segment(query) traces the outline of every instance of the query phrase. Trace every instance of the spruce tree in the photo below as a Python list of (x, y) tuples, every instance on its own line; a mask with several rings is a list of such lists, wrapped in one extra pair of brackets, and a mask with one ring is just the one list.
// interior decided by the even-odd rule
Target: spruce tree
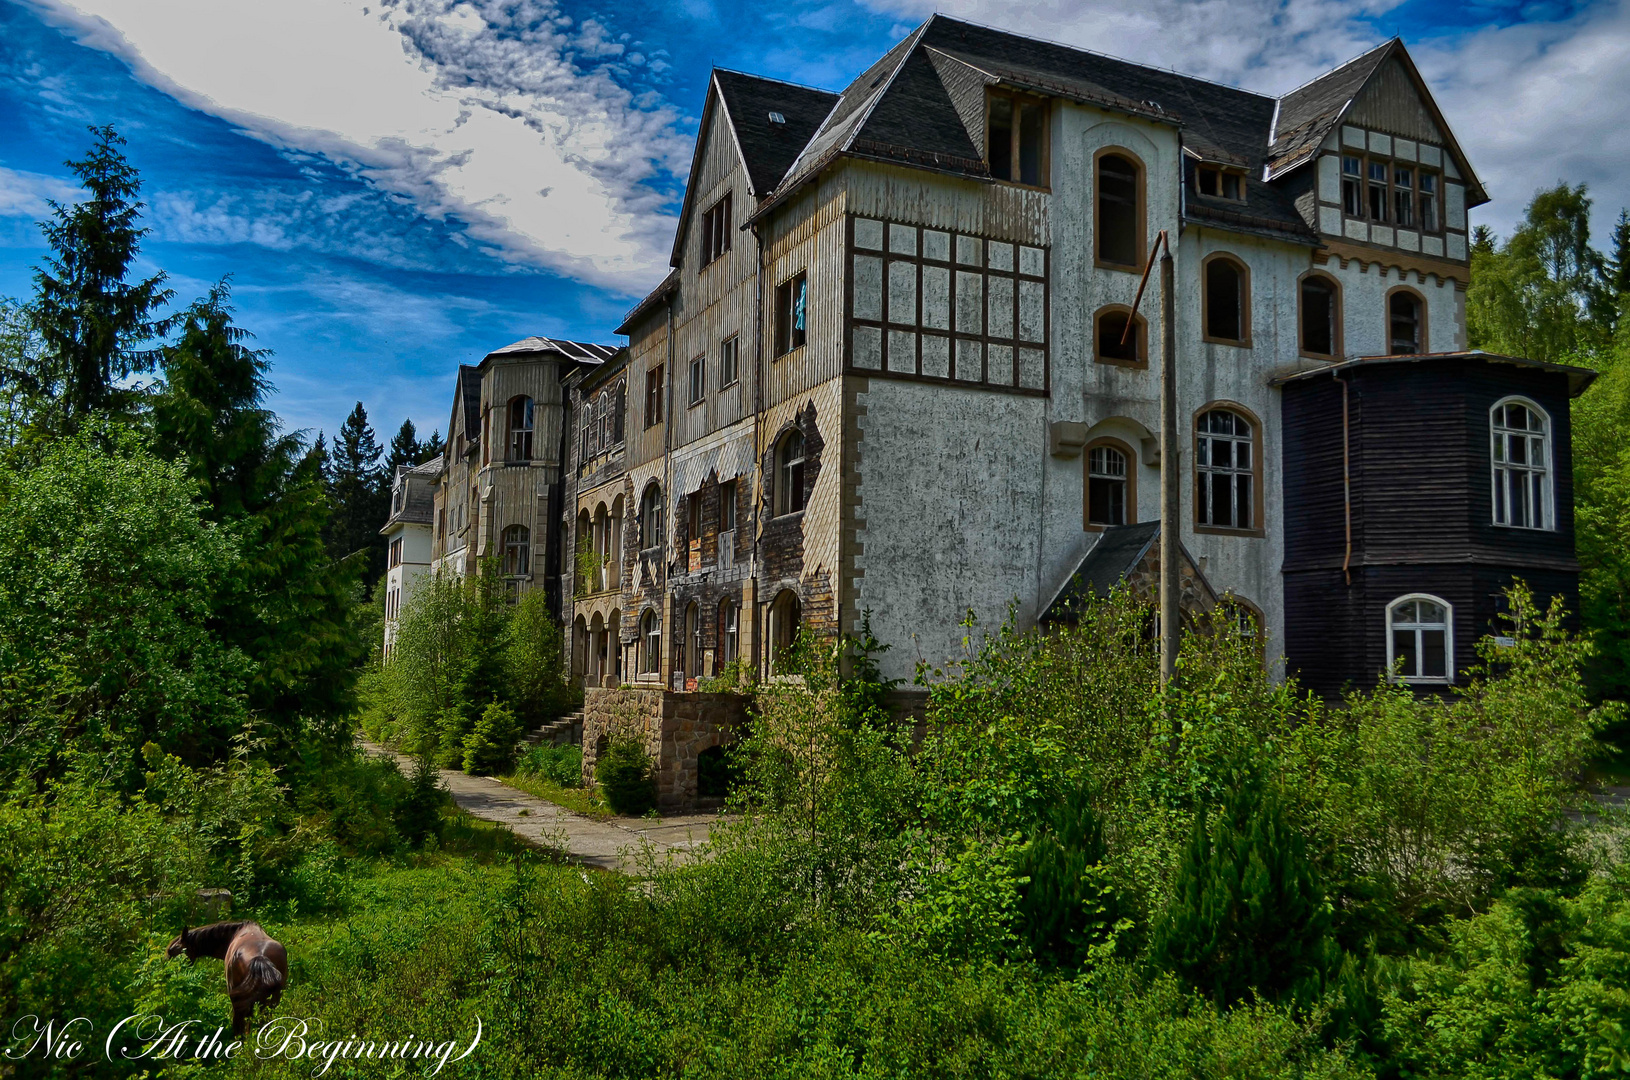
[(404, 466), (413, 466), (419, 464), (422, 447), (416, 436), (416, 429), (411, 419), (406, 419), (397, 433), (392, 439), (387, 453), (384, 471), (384, 482), (387, 488), (394, 484), (397, 468)]
[(443, 442), (439, 429), (435, 429), (427, 440), (421, 442), (418, 463), (423, 464), (433, 459), (444, 451)]
[(256, 663), (248, 679), (253, 710), (291, 736), (298, 731), (301, 716), (337, 716), (350, 708), (355, 666), (364, 651), (349, 627), (355, 572), (331, 560), (322, 539), (330, 508), (322, 483), (321, 444), (308, 454), (297, 435), (281, 432), (278, 417), (263, 405), (271, 391), (266, 351), (247, 347), (248, 333), (233, 325), (229, 286), (224, 280), (178, 317), (179, 338), (163, 350), (164, 384), (153, 400), (152, 419), (155, 447), (163, 455), (186, 463), (215, 521), (232, 523), (241, 540), (241, 557), (232, 574), (233, 587), (223, 593), (218, 621), (220, 633)]
[(88, 194), (85, 200), (69, 207), (52, 201), (52, 218), (40, 225), (50, 249), (44, 268), (36, 268), (33, 319), (43, 343), (51, 384), (60, 389), (48, 424), (67, 433), (74, 430), (94, 411), (122, 411), (131, 405), (134, 395), (117, 384), (128, 375), (151, 370), (160, 356), (156, 350), (142, 347), (165, 330), (153, 313), (171, 298), (163, 272), (133, 283), (126, 279), (148, 229), (138, 226), (140, 176), (118, 148), (125, 143), (112, 126), (90, 128), (95, 141), (86, 158), (67, 162)]
[(384, 571), (384, 544), (379, 532), (387, 516), (389, 491), (380, 462), (382, 454), (363, 405), (359, 400), (343, 424), (329, 452), (328, 489), (333, 511), (329, 532), (330, 549), (336, 559), (360, 555), (362, 580), (367, 583), (375, 582)]
[(1613, 233), (1613, 255), (1610, 266), (1609, 288), (1616, 298), (1630, 292), (1630, 209), (1622, 209)]

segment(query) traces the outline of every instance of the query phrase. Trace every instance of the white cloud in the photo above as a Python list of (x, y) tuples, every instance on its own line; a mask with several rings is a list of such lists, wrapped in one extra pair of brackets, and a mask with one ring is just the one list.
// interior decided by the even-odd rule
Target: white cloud
[(688, 160), (688, 140), (676, 133), (677, 112), (636, 98), (617, 81), (629, 63), (622, 45), (597, 23), (573, 24), (551, 0), (391, 0), (370, 6), (351, 0), (33, 0), (49, 18), (87, 44), (122, 57), (142, 79), (194, 107), (221, 116), (280, 148), (315, 152), (345, 164), (434, 218), (456, 216), (476, 241), (505, 259), (548, 267), (580, 279), (636, 290), (660, 270), (673, 223), (651, 181)]
[(37, 220), (47, 217), (50, 213), (49, 200), (68, 203), (76, 202), (80, 190), (64, 179), (43, 174), (15, 170), (0, 166), (0, 217), (16, 216)]

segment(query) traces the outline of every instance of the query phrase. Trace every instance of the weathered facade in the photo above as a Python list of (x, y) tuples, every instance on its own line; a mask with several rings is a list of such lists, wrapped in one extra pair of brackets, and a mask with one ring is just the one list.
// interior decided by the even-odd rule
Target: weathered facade
[(390, 516), (380, 531), (387, 543), (387, 566), (383, 640), (384, 654), (389, 657), (395, 640), (397, 622), (404, 605), (410, 601), (419, 578), (429, 570), (432, 559), (435, 485), (444, 468), (443, 456), (439, 455), (423, 465), (398, 467), (392, 483)]

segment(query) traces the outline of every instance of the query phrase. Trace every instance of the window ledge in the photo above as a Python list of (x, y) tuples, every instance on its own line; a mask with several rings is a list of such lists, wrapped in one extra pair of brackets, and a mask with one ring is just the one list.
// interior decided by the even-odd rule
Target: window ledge
[(1557, 528), (1549, 526), (1543, 527), (1518, 525), (1496, 522), (1492, 522), (1492, 527), (1526, 533), (1555, 533), (1559, 531)]
[(1266, 534), (1265, 528), (1241, 529), (1197, 524), (1193, 527), (1193, 531), (1198, 534), (1230, 536), (1249, 538), (1265, 538)]
[(1116, 358), (1094, 355), (1094, 363), (1124, 369), (1145, 371), (1149, 369), (1149, 362), (1147, 358), (1140, 360), (1132, 361)]
[(1249, 349), (1253, 347), (1250, 338), (1238, 339), (1228, 339), (1202, 334), (1202, 342), (1236, 348)]
[(807, 508), (796, 511), (774, 514), (771, 519), (773, 521), (778, 521), (794, 519), (800, 519), (805, 513)]
[(808, 346), (806, 340), (806, 343), (784, 352), (777, 355), (772, 358), (772, 362), (782, 360), (793, 356), (805, 350)]
[(1122, 272), (1138, 275), (1143, 274), (1143, 267), (1139, 265), (1122, 264), (1105, 261), (1095, 257), (1094, 262), (1094, 268), (1099, 269)]

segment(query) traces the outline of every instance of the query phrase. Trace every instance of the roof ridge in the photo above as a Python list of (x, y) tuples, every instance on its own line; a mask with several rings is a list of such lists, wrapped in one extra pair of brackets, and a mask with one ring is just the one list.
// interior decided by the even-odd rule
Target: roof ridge
[(841, 95), (841, 91), (833, 91), (823, 88), (790, 80), (760, 75), (756, 73), (714, 65), (713, 72), (739, 76), (764, 82), (787, 86), (837, 97)]
[(1402, 40), (1401, 37), (1395, 36), (1311, 78), (1279, 95), (1276, 100), (1282, 100), (1355, 64), (1376, 52)]
[(937, 13), (929, 20), (940, 19), (949, 23), (967, 25), (991, 32), (1027, 41), (1043, 43), (1074, 52), (1153, 71), (1159, 71), (1196, 82), (1272, 101), (1275, 96), (1236, 85), (1195, 75), (1176, 69), (1134, 60), (1116, 54), (1090, 49), (1045, 37), (1022, 34), (969, 19), (953, 17)]

